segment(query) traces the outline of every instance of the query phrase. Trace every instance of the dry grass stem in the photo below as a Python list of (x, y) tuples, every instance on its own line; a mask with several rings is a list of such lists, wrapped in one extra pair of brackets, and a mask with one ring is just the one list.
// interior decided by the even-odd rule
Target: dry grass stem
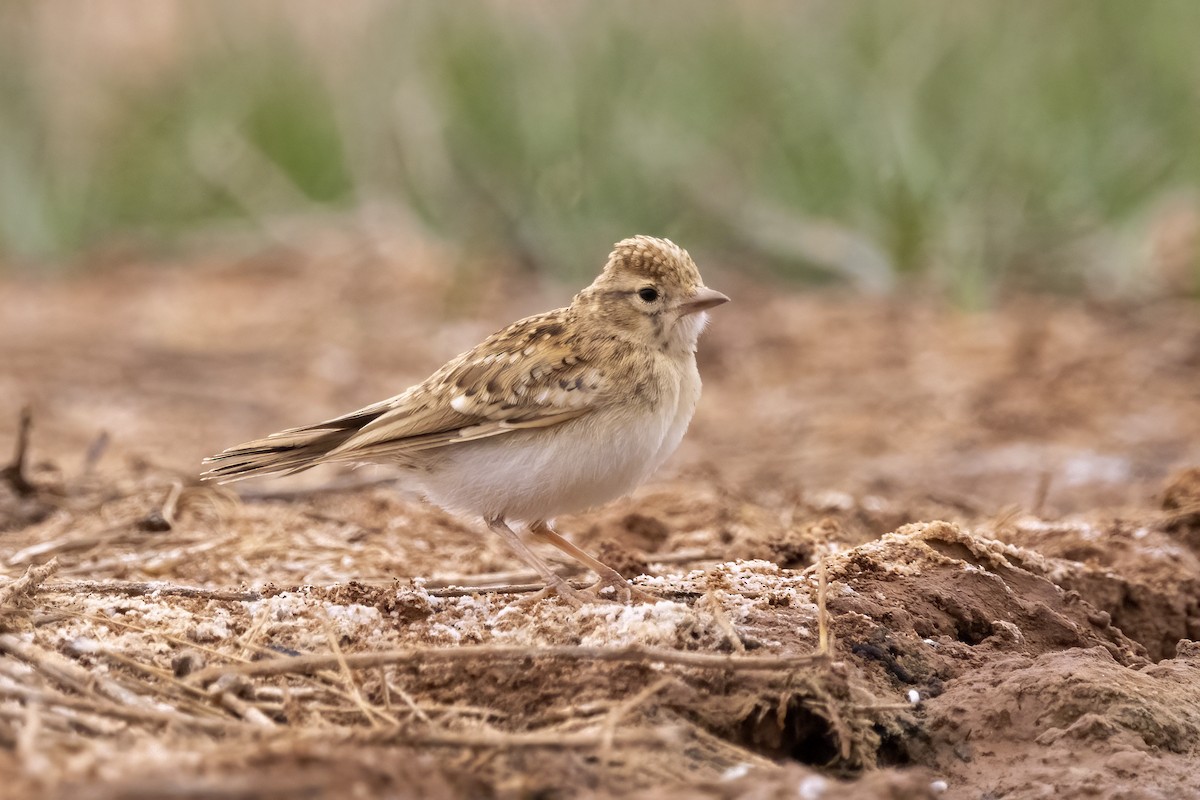
[[(567, 732), (556, 730), (526, 732), (476, 731), (435, 731), (414, 733), (380, 730), (364, 732), (355, 731), (350, 738), (362, 742), (398, 744), (417, 747), (455, 747), (502, 750), (528, 748), (573, 750), (602, 748), (606, 741), (604, 731)], [(663, 726), (651, 729), (637, 729), (617, 732), (611, 742), (613, 746), (629, 747), (642, 746), (664, 746), (678, 743), (687, 730), (681, 726)]]
[(175, 526), (175, 517), (178, 506), (178, 502), (183, 490), (183, 482), (175, 479), (168, 490), (161, 508), (152, 511), (137, 523), (140, 530), (155, 532), (163, 532), (172, 530)]
[(602, 758), (607, 761), (611, 757), (617, 734), (617, 728), (624, 717), (634, 709), (645, 704), (655, 695), (670, 685), (679, 684), (678, 679), (673, 676), (667, 675), (661, 677), (656, 681), (630, 697), (617, 704), (604, 719), (601, 729), (602, 737)]
[(399, 727), (399, 722), (393, 717), (376, 708), (366, 701), (340, 646), (329, 619), (326, 615), (322, 620), (329, 643), (340, 671), (338, 677), (346, 693), (367, 719), (372, 726), (379, 727), (383, 721), (394, 727)]
[(124, 654), (108, 648), (98, 647), (94, 652), (129, 669), (147, 676), (161, 683), (145, 686), (149, 694), (159, 693), (168, 695), (173, 702), (186, 707), (194, 714), (210, 716), (216, 714), (206, 704), (194, 702), (196, 698), (207, 700), (210, 694), (198, 687), (180, 680), (169, 671), (140, 662)]
[(721, 602), (724, 591), (719, 589), (710, 588), (705, 593), (698, 604), (710, 613), (728, 643), (735, 653), (744, 654), (746, 649), (740, 635), (724, 610)]
[[(542, 591), (547, 587), (542, 583), (490, 585), (460, 586), (450, 586), (425, 590), (430, 596), (447, 598), (493, 594), (530, 594)], [(583, 589), (590, 585), (588, 581), (567, 581), (572, 587), (578, 589)], [(554, 571), (560, 574), (559, 570)]]
[[(219, 659), (247, 663), (251, 659), (221, 651), (211, 647), (188, 641), (177, 636), (130, 623), (114, 618), (100, 617), (76, 612), (66, 611), (68, 615), (102, 625), (111, 625), (161, 639), (172, 644), (194, 650)], [(243, 641), (243, 646), (260, 656), (275, 657), (279, 654), (272, 649)], [(345, 700), (351, 700), (350, 696), (334, 686), (322, 686), (313, 690), (327, 693)], [(313, 679), (322, 677), (317, 669), (313, 669)], [(188, 680), (194, 680), (194, 675), (201, 674), (202, 670), (189, 675)], [(217, 668), (222, 673), (228, 671), (228, 666)], [(302, 691), (290, 687), (288, 691)]]
[(0, 587), (0, 612), (21, 598), (36, 592), (41, 588), (44, 581), (58, 570), (58, 562), (54, 558), (40, 566), (30, 566), (23, 575)]
[(67, 659), (55, 652), (25, 641), (14, 634), (0, 634), (0, 650), (20, 659), (42, 674), (81, 694), (97, 693), (112, 701), (137, 708), (148, 708), (150, 701), (110, 679), (93, 673), (76, 663)]
[(128, 596), (177, 597), (233, 602), (254, 602), (264, 598), (260, 592), (244, 590), (210, 589), (177, 585), (154, 581), (147, 582), (75, 580), (44, 585), (41, 590), (48, 593), (77, 595), (84, 594), (111, 594)]
[(473, 645), (447, 648), (420, 648), (348, 654), (340, 657), (333, 654), (279, 658), (235, 665), (207, 667), (188, 678), (202, 684), (230, 672), (250, 676), (290, 674), (312, 674), (321, 670), (342, 666), (352, 669), (364, 669), (383, 665), (446, 662), (551, 658), (613, 662), (658, 663), (709, 669), (750, 670), (790, 670), (815, 663), (825, 658), (819, 654), (788, 656), (737, 656), (701, 652), (681, 651), (641, 645), (631, 645), (614, 648), (578, 646), (550, 646), (546, 647)]
[(107, 431), (101, 431), (93, 440), (86, 450), (81, 469), (81, 476), (85, 477), (91, 474), (105, 453), (106, 453), (111, 442), (111, 437)]
[(267, 729), (276, 729), (276, 724), (259, 709), (241, 699), (238, 694), (244, 685), (236, 676), (229, 675), (214, 682), (209, 688), (209, 694), (215, 699), (218, 704), (228, 710), (240, 719), (254, 726)]
[[(218, 658), (239, 661), (250, 661), (247, 659), (225, 653), (215, 648), (193, 642), (160, 630), (156, 630), (124, 621), (116, 618), (103, 617), (69, 610), (63, 612), (77, 618), (86, 620), (93, 623), (106, 626), (110, 625), (161, 639), (172, 644), (204, 653)], [(255, 648), (265, 653), (274, 653), (264, 648)]]
[(829, 626), (829, 618), (827, 606), (828, 586), (827, 568), (825, 555), (821, 554), (818, 563), (818, 572), (819, 580), (817, 600), (818, 610), (818, 655), (825, 657), (831, 656), (832, 651), (832, 644)]
[(96, 695), (68, 695), (48, 689), (36, 689), (14, 683), (0, 682), (0, 697), (7, 697), (19, 700), (25, 703), (38, 702), (48, 707), (59, 706), (132, 722), (155, 725), (173, 724), (214, 734), (228, 734), (238, 730), (238, 726), (222, 720), (184, 715), (158, 708), (137, 708), (110, 701)]
[[(380, 674), (381, 687), (386, 699), (390, 700), (390, 695), (394, 693), (402, 700), (416, 718), (425, 723), (431, 723), (430, 718), (409, 693), (402, 688), (391, 683), (386, 676), (386, 668), (381, 665), (379, 670)], [(483, 709), (485, 716), (492, 716), (497, 713), (487, 709)], [(453, 707), (447, 707), (443, 710), (451, 710), (453, 714), (459, 711)], [(391, 709), (390, 702), (387, 708)]]
[(29, 481), (25, 473), (30, 435), (32, 427), (32, 410), (28, 405), (21, 409), (19, 418), (17, 436), (12, 459), (9, 464), (0, 470), (0, 480), (6, 481), (19, 496), (28, 496), (33, 494), (37, 491), (37, 487)]
[[(0, 706), (0, 719), (21, 723), (26, 721), (29, 708), (35, 706), (42, 708), (46, 716), (41, 720), (46, 727), (57, 729), (69, 734), (82, 732), (89, 735), (104, 736), (113, 735), (119, 732), (125, 727), (123, 723), (84, 712), (57, 706), (43, 706), (36, 700), (20, 706)], [(4, 741), (4, 735), (0, 733), (0, 741)]]
[[(543, 589), (545, 584), (535, 583), (539, 576), (531, 570), (522, 569), (500, 572), (457, 575), (441, 575), (422, 581), (422, 586), (436, 596), (461, 596), (488, 591), (500, 593), (525, 593)], [(722, 554), (706, 549), (694, 548), (673, 553), (655, 553), (647, 555), (647, 560), (654, 565), (669, 565), (722, 560)], [(572, 562), (561, 562), (554, 571), (562, 576), (581, 572), (579, 565)], [(582, 583), (576, 588), (585, 588), (588, 584)], [(435, 590), (439, 592), (445, 590), (445, 594), (435, 594)]]

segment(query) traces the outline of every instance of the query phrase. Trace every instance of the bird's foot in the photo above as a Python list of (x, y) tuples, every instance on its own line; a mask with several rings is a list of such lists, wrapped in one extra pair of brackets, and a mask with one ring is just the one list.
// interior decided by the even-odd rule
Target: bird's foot
[[(600, 574), (599, 580), (590, 586), (582, 590), (593, 598), (597, 602), (619, 602), (623, 604), (630, 604), (635, 602), (648, 603), (657, 603), (663, 599), (653, 595), (632, 584), (615, 570), (610, 569)], [(609, 588), (613, 590), (610, 594), (604, 591)]]
[(581, 608), (585, 604), (596, 600), (585, 590), (580, 590), (573, 587), (564, 579), (558, 576), (554, 576), (543, 589), (518, 601), (517, 605), (521, 607), (531, 607), (542, 600), (557, 596), (565, 603), (575, 609)]
[(656, 603), (662, 599), (635, 586), (614, 570), (601, 576), (595, 583), (582, 589), (577, 589), (564, 579), (557, 576), (543, 589), (518, 601), (517, 606), (530, 607), (543, 600), (556, 596), (576, 610), (588, 603), (613, 603), (630, 604), (635, 602)]

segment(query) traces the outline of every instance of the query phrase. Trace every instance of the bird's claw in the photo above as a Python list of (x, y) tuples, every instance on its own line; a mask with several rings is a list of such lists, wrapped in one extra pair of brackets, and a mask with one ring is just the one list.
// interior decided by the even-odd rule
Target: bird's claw
[[(545, 588), (519, 601), (518, 605), (528, 607), (557, 595), (561, 600), (576, 610), (588, 603), (613, 603), (630, 604), (634, 602), (658, 603), (661, 599), (635, 586), (614, 570), (611, 574), (602, 575), (593, 585), (580, 589), (573, 588), (565, 579), (558, 577), (548, 583)], [(614, 591), (605, 593), (610, 588)]]
[(518, 601), (517, 605), (521, 607), (531, 607), (542, 600), (551, 598), (556, 595), (565, 603), (576, 609), (582, 608), (584, 604), (595, 600), (584, 590), (575, 589), (563, 578), (555, 576), (543, 589)]
[[(583, 590), (595, 598), (596, 602), (619, 602), (623, 604), (630, 604), (634, 602), (658, 603), (661, 599), (635, 586), (614, 570), (609, 573), (601, 574), (599, 579), (595, 583)], [(610, 587), (614, 590), (612, 596), (603, 595), (604, 590)]]

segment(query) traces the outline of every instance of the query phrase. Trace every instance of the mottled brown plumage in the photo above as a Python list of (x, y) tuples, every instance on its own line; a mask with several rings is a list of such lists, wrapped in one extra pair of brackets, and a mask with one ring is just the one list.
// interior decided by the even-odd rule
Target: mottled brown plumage
[(705, 310), (728, 299), (705, 287), (689, 254), (669, 241), (641, 236), (618, 242), (599, 278), (576, 296), (570, 306), (517, 321), (446, 364), (425, 381), (392, 398), (324, 422), (287, 430), (227, 450), (210, 459), (206, 479), (233, 480), (260, 475), (296, 472), (326, 462), (367, 462), (397, 465), (440, 506), (480, 515), (563, 595), (578, 599), (508, 528), (505, 520), (526, 520), (534, 534), (568, 551), (627, 594), (631, 589), (619, 576), (560, 538), (544, 523), (555, 515), (594, 506), (633, 489), (676, 448), (694, 409), (700, 387), (693, 354), (704, 324)]

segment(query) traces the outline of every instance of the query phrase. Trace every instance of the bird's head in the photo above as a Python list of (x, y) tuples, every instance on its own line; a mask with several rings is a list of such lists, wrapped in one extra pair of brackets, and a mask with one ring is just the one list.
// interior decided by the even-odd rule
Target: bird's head
[(604, 319), (606, 323), (634, 337), (662, 348), (694, 351), (697, 340), (707, 321), (707, 310), (729, 301), (727, 296), (705, 286), (695, 264), (687, 252), (669, 240), (644, 236), (636, 236), (617, 243), (602, 272), (592, 284), (575, 298), (574, 305)]

